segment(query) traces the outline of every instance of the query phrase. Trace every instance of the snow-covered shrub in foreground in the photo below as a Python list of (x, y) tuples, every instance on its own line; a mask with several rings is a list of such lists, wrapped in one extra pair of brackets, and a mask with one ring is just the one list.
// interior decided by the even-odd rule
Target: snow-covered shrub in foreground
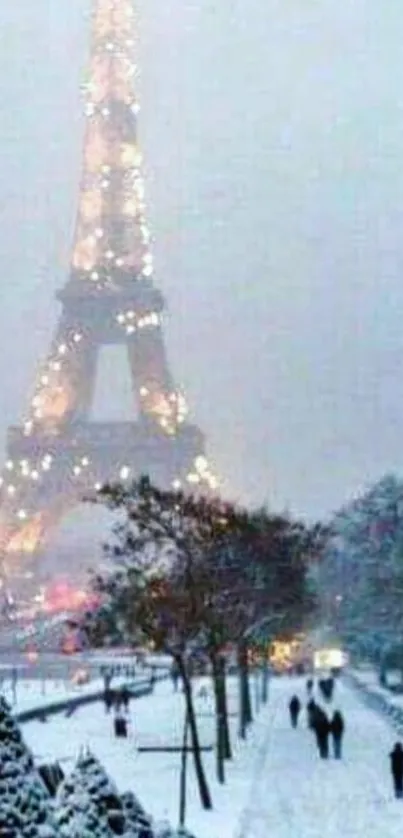
[(119, 794), (118, 789), (94, 754), (88, 750), (81, 753), (71, 774), (62, 781), (55, 799), (51, 797), (35, 765), (32, 754), (24, 742), (20, 729), (13, 717), (7, 702), (0, 695), (0, 838), (113, 838), (118, 835), (124, 838), (194, 838), (185, 830), (174, 830), (167, 824), (155, 825), (132, 792)]

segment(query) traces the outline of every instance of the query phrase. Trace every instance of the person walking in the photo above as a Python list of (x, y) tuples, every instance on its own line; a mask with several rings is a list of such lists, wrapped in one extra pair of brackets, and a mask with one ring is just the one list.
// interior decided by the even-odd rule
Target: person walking
[(330, 676), (331, 677), (326, 678), (324, 683), (325, 689), (325, 697), (329, 702), (332, 701), (334, 690), (334, 678)]
[(314, 724), (314, 730), (316, 737), (319, 754), (322, 759), (328, 759), (329, 753), (329, 737), (330, 727), (328, 718), (325, 712), (321, 708), (317, 706), (315, 711)]
[(175, 692), (177, 692), (179, 679), (179, 671), (176, 662), (174, 662), (171, 667), (170, 673), (173, 686)]
[(345, 726), (344, 719), (340, 711), (336, 710), (333, 715), (332, 719), (329, 726), (333, 744), (333, 751), (335, 759), (341, 759), (342, 751), (342, 742)]
[(313, 692), (313, 690), (314, 682), (312, 677), (309, 677), (307, 680), (306, 685), (307, 693), (309, 697), (311, 697)]
[(396, 742), (393, 749), (390, 754), (391, 769), (393, 781), (395, 796), (397, 798), (403, 798), (403, 748), (401, 742)]
[(301, 703), (296, 695), (293, 695), (289, 703), (289, 709), (292, 728), (296, 728), (298, 723), (298, 719), (301, 707)]
[(307, 724), (309, 729), (314, 730), (315, 728), (315, 719), (317, 707), (316, 703), (312, 697), (307, 704)]
[(114, 699), (112, 690), (108, 687), (106, 688), (105, 688), (103, 697), (105, 709), (106, 713), (109, 713), (113, 705)]
[(123, 708), (126, 713), (127, 713), (129, 709), (130, 699), (130, 694), (129, 690), (126, 685), (124, 685), (121, 690), (121, 699)]

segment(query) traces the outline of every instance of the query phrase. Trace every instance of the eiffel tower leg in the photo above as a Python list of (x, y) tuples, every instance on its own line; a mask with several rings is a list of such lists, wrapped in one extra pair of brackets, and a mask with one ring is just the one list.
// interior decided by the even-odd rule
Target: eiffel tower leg
[(59, 427), (62, 423), (84, 418), (92, 401), (94, 389), (97, 354), (97, 346), (80, 324), (75, 324), (68, 312), (64, 312), (60, 321), (47, 358), (43, 364), (38, 375), (29, 418), (25, 424), (28, 434), (32, 427), (38, 424), (48, 430)]
[[(41, 549), (63, 516), (78, 503), (77, 489), (72, 480), (65, 475), (61, 483), (61, 471), (53, 466), (54, 474), (44, 472), (36, 480), (34, 489), (27, 475), (27, 483), (21, 481), (15, 494), (2, 503), (0, 515), (0, 554), (3, 560), (2, 565), (2, 578), (30, 577), (37, 569), (35, 565)], [(47, 466), (49, 460), (44, 460), (44, 465)]]
[(132, 384), (139, 401), (141, 414), (153, 419), (163, 429), (167, 430), (171, 425), (173, 430), (178, 422), (177, 409), (177, 393), (168, 367), (164, 345), (160, 328), (139, 334), (137, 340), (132, 341), (128, 346), (128, 351), (132, 377)]

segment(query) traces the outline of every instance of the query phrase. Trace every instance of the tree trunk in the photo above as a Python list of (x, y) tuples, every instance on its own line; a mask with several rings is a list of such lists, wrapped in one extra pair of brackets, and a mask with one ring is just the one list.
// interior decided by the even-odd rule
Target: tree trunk
[(267, 651), (265, 650), (263, 659), (262, 672), (262, 688), (261, 699), (263, 704), (266, 704), (268, 700), (269, 671), (267, 655)]
[(260, 666), (257, 664), (254, 669), (253, 675), (254, 683), (255, 709), (255, 713), (258, 714), (260, 710), (260, 698), (261, 700), (260, 691)]
[(212, 801), (205, 773), (201, 755), (199, 737), (194, 706), (191, 681), (187, 671), (185, 662), (180, 654), (174, 657), (175, 658), (182, 680), (188, 718), (190, 735), (196, 775), (198, 783), (200, 797), (203, 808), (207, 810), (212, 809)]
[(245, 668), (244, 674), (245, 686), (245, 706), (246, 722), (248, 726), (253, 722), (252, 704), (251, 695), (250, 675), (249, 670), (248, 655), (248, 651), (247, 644), (245, 644), (244, 664)]
[(238, 644), (237, 652), (238, 660), (239, 679), (240, 701), (240, 713), (239, 734), (242, 739), (246, 738), (247, 727), (253, 720), (252, 714), (249, 679), (248, 672), (248, 652), (246, 642), (242, 639)]
[(179, 811), (179, 826), (183, 828), (185, 824), (186, 814), (186, 802), (187, 780), (187, 767), (188, 745), (188, 734), (189, 728), (188, 715), (187, 710), (185, 716), (181, 760), (180, 790)]
[(222, 686), (222, 679), (220, 662), (220, 658), (215, 651), (211, 651), (210, 656), (212, 667), (212, 675), (215, 703), (216, 729), (216, 769), (218, 782), (222, 784), (225, 782), (225, 771), (224, 734), (224, 730)]
[(228, 711), (227, 690), (226, 675), (226, 665), (225, 658), (222, 658), (222, 691), (223, 713), (223, 728), (224, 750), (224, 757), (227, 761), (232, 759), (232, 751)]

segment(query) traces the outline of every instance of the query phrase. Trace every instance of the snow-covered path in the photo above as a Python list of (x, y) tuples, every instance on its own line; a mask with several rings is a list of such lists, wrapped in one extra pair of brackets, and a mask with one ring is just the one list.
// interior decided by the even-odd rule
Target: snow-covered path
[(237, 832), (237, 838), (349, 838), (394, 838), (401, 837), (403, 829), (403, 801), (395, 801), (392, 792), (388, 761), (388, 754), (397, 736), (388, 723), (364, 706), (354, 692), (338, 683), (332, 707), (341, 709), (346, 720), (344, 753), (342, 762), (319, 760), (313, 736), (306, 726), (305, 712), (301, 713), (299, 730), (291, 730), (289, 722), (287, 704), (294, 690), (305, 702), (304, 682), (280, 678), (271, 683), (272, 726), (267, 738), (267, 747), (262, 768)]

